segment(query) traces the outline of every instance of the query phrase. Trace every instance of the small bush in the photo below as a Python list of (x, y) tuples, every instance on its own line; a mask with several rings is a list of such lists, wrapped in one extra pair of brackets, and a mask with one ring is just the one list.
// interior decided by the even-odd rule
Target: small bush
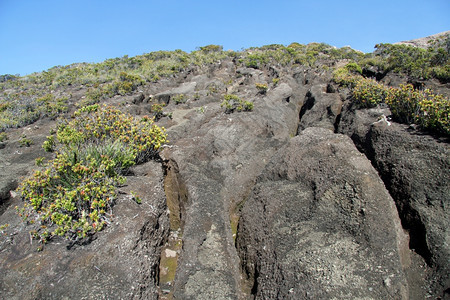
[[(242, 105), (242, 109), (240, 110), (248, 111), (252, 111), (254, 107), (254, 103), (250, 101), (244, 101)], [(238, 111), (240, 111), (239, 109)]]
[(7, 140), (8, 138), (7, 134), (5, 133), (7, 132), (0, 132), (0, 142), (3, 142)]
[(10, 105), (9, 103), (0, 103), (0, 113), (6, 110)]
[(163, 109), (165, 105), (164, 104), (164, 103), (161, 104), (157, 103), (153, 103), (151, 107), (151, 112), (152, 112), (155, 119), (156, 120), (157, 120), (161, 119), (164, 115)]
[(225, 107), (225, 113), (232, 113), (235, 111), (241, 112), (242, 111), (249, 111), (253, 110), (254, 106), (253, 102), (241, 100), (237, 95), (230, 94), (226, 94), (224, 97), (224, 101), (221, 103), (221, 107)]
[(346, 86), (351, 88), (355, 86), (358, 81), (361, 77), (360, 75), (357, 75), (349, 71), (349, 69), (345, 67), (344, 67), (336, 69), (333, 73), (333, 81), (342, 86)]
[(36, 158), (35, 161), (36, 166), (42, 166), (45, 159), (44, 157), (38, 157), (40, 158)]
[(365, 107), (367, 108), (374, 107), (378, 104), (384, 102), (388, 93), (389, 89), (385, 86), (377, 82), (376, 80), (370, 79), (361, 78), (361, 79), (357, 81), (355, 86), (352, 91), (353, 99), (357, 103), (359, 107)]
[(423, 128), (444, 133), (448, 135), (450, 134), (450, 100), (440, 95), (433, 94), (429, 89), (423, 91), (415, 90), (411, 84), (405, 84), (407, 85), (402, 85), (398, 88), (390, 88), (386, 101), (389, 106), (394, 117), (397, 121), (408, 124), (415, 123)]
[(42, 148), (47, 152), (54, 152), (56, 144), (55, 141), (55, 136), (53, 135), (49, 135), (51, 136), (47, 136), (47, 140), (43, 142)]
[(125, 180), (123, 176), (132, 165), (143, 162), (155, 156), (162, 145), (167, 142), (164, 129), (153, 124), (153, 119), (146, 117), (138, 120), (111, 107), (105, 107), (101, 108), (97, 105), (81, 108), (74, 115), (73, 120), (64, 122), (60, 125), (56, 134), (57, 141), (50, 142), (55, 149), (56, 157), (50, 161), (44, 170), (35, 171), (33, 175), (22, 182), (19, 187), (20, 194), (25, 203), (22, 207), (16, 208), (20, 216), (29, 223), (37, 225), (37, 230), (32, 234), (43, 243), (55, 236), (63, 236), (72, 241), (77, 241), (97, 232), (110, 222), (111, 214), (111, 209), (117, 196), (116, 188), (120, 185), (124, 184)]
[(187, 101), (187, 97), (183, 94), (178, 94), (173, 97), (173, 101), (174, 100), (176, 105), (184, 103)]
[(446, 83), (450, 82), (450, 64), (446, 64), (445, 66), (437, 66), (432, 68), (432, 75), (439, 80), (444, 83)]
[(251, 68), (257, 69), (262, 67), (266, 62), (267, 64), (267, 58), (264, 54), (260, 53), (257, 53), (253, 54), (249, 54), (244, 60), (245, 66)]
[(202, 52), (207, 52), (205, 53), (212, 52), (219, 52), (223, 51), (223, 46), (219, 45), (215, 45), (211, 44), (212, 45), (202, 46), (204, 47), (199, 47)]
[(20, 140), (19, 141), (20, 147), (30, 147), (33, 143), (33, 141), (25, 136), (22, 136)]
[(357, 63), (353, 62), (349, 63), (344, 67), (350, 72), (353, 73), (357, 73), (362, 74), (362, 69)]
[(255, 85), (257, 89), (260, 94), (265, 94), (267, 92), (268, 88), (267, 84), (256, 83)]

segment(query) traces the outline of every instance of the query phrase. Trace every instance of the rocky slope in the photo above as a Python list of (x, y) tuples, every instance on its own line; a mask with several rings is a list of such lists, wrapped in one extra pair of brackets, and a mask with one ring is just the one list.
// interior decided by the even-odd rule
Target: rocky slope
[(440, 38), (444, 38), (450, 34), (450, 31), (446, 31), (444, 32), (438, 33), (431, 36), (425, 37), (407, 41), (403, 41), (396, 44), (400, 44), (409, 45), (426, 49), (433, 41)]
[[(448, 202), (450, 193), (450, 150), (447, 138), (429, 135), (411, 127), (389, 121), (389, 108), (356, 109), (350, 100), (349, 90), (332, 83), (332, 69), (319, 67), (301, 67), (289, 68), (273, 65), (250, 68), (240, 65), (235, 59), (227, 58), (215, 64), (191, 67), (174, 76), (141, 86), (133, 94), (106, 99), (104, 103), (123, 104), (124, 110), (136, 115), (148, 114), (151, 103), (164, 103), (166, 115), (157, 124), (166, 127), (170, 142), (161, 152), (161, 159), (134, 167), (121, 191), (111, 224), (84, 243), (72, 245), (61, 239), (52, 241), (40, 251), (13, 208), (22, 202), (14, 191), (21, 177), (32, 171), (35, 158), (46, 155), (40, 146), (55, 123), (45, 118), (24, 128), (8, 130), (9, 139), (0, 150), (1, 224), (10, 224), (0, 238), (0, 299), (318, 299), (407, 299), (444, 298), (449, 296)], [(226, 93), (254, 102), (254, 110), (229, 113), (220, 105)], [(85, 87), (71, 87), (73, 104), (82, 99)], [(35, 142), (31, 147), (18, 147), (23, 131)], [(382, 79), (405, 83), (409, 78), (388, 74)], [(141, 195), (142, 205), (132, 202), (128, 194), (132, 190)], [(448, 93), (448, 85), (432, 81), (423, 84), (431, 84)], [(256, 83), (267, 83), (267, 91), (258, 90)], [(185, 101), (177, 103), (176, 96), (182, 94)]]

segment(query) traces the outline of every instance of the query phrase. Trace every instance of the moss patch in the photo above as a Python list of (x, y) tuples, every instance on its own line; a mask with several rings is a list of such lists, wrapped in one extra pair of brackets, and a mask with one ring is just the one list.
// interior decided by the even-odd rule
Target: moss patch
[(161, 253), (159, 272), (160, 299), (168, 300), (173, 298), (172, 291), (173, 282), (175, 278), (178, 261), (179, 253), (182, 247), (182, 238), (173, 232), (172, 233), (167, 244), (163, 249)]
[(236, 241), (237, 234), (237, 230), (239, 219), (239, 215), (236, 213), (232, 213), (230, 216), (230, 223), (232, 234), (234, 241)]

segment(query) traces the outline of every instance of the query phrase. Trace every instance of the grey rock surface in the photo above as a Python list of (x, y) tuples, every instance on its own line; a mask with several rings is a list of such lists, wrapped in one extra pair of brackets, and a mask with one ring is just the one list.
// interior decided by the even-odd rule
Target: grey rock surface
[(300, 121), (298, 129), (298, 133), (299, 133), (306, 128), (313, 126), (334, 130), (336, 125), (337, 119), (341, 112), (342, 105), (342, 101), (338, 93), (327, 93), (327, 84), (315, 84), (307, 93), (305, 99), (305, 103), (300, 113)]
[(349, 138), (321, 128), (307, 128), (297, 137), (291, 139), (288, 145), (276, 153), (257, 181), (253, 190), (243, 209), (238, 231), (237, 247), (246, 273), (253, 282), (252, 291), (257, 299), (408, 299), (407, 283), (402, 268), (402, 262), (408, 262), (407, 236), (403, 233), (394, 203), (369, 161), (359, 153)]
[(376, 108), (367, 110), (347, 110), (340, 125), (340, 131), (351, 136), (358, 148), (365, 153), (379, 173), (395, 202), (402, 220), (403, 227), (409, 231), (411, 237), (410, 248), (419, 254), (431, 265), (436, 267), (436, 273), (430, 276), (428, 282), (432, 285), (437, 285), (439, 290), (443, 290), (450, 285), (449, 278), (449, 270), (450, 250), (448, 246), (450, 237), (449, 229), (450, 223), (448, 212), (450, 197), (450, 149), (445, 139), (428, 136), (406, 126), (392, 122), (381, 116), (389, 115), (389, 110)]
[[(42, 252), (35, 251), (40, 246), (37, 241), (33, 241), (19, 218), (13, 218), (14, 210), (8, 210), (2, 215), (2, 219), (16, 220), (9, 225), (17, 230), (0, 237), (0, 299), (34, 299), (158, 299), (157, 277), (161, 246), (165, 243), (169, 232), (168, 218), (162, 183), (162, 169), (159, 163), (149, 162), (135, 170), (136, 176), (128, 178), (128, 186), (122, 188), (124, 192), (134, 191), (142, 196), (142, 204), (138, 205), (135, 201), (128, 197), (122, 196), (114, 208), (114, 217), (107, 229), (99, 233), (94, 240), (85, 245), (70, 245), (64, 240), (55, 241), (45, 246)], [(13, 205), (19, 205), (19, 199), (13, 199)]]
[[(84, 244), (68, 245), (66, 241), (56, 240), (45, 246), (43, 252), (36, 252), (37, 244), (30, 242), (29, 227), (20, 220), (13, 207), (22, 203), (14, 189), (23, 176), (30, 174), (38, 157), (52, 157), (43, 151), (41, 145), (50, 129), (57, 124), (44, 118), (28, 127), (8, 130), (9, 139), (0, 146), (0, 225), (9, 224), (7, 230), (0, 229), (0, 299), (245, 299), (422, 299), (448, 296), (448, 240), (449, 150), (447, 141), (393, 122), (386, 107), (356, 110), (351, 103), (349, 90), (333, 84), (331, 69), (338, 66), (329, 61), (325, 65), (284, 67), (280, 64), (248, 68), (235, 57), (229, 57), (217, 63), (191, 66), (181, 72), (141, 86), (132, 94), (105, 99), (105, 104), (113, 104), (134, 115), (150, 115), (154, 103), (164, 103), (164, 113), (157, 123), (167, 128), (170, 142), (161, 152), (160, 160), (135, 167), (121, 193), (110, 224)], [(255, 105), (252, 111), (227, 113), (221, 105), (225, 94), (232, 94)], [(408, 78), (389, 73), (384, 78), (385, 84), (396, 85), (406, 82)], [(73, 87), (71, 101), (76, 104), (86, 93), (86, 87)], [(449, 87), (436, 81), (423, 83), (446, 93)], [(20, 138), (24, 133), (35, 142), (29, 147), (20, 147)], [(129, 198), (132, 190), (142, 197), (140, 206)], [(259, 91), (256, 84), (267, 84), (267, 91)], [(184, 95), (183, 101), (173, 101), (177, 95)], [(174, 276), (163, 282), (162, 277), (170, 273)]]
[[(173, 294), (176, 299), (236, 299), (244, 297), (241, 292), (239, 259), (236, 252), (230, 226), (230, 214), (250, 191), (254, 181), (275, 151), (289, 139), (289, 135), (295, 133), (300, 108), (304, 96), (297, 96), (304, 91), (289, 77), (265, 95), (260, 95), (252, 85), (243, 89), (238, 86), (234, 88), (236, 94), (244, 99), (252, 99), (255, 104), (255, 111), (229, 114), (217, 104), (222, 100), (216, 99), (215, 104), (209, 105), (205, 112), (191, 111), (179, 117), (174, 115), (174, 125), (168, 129), (169, 135), (173, 137), (172, 146), (162, 153), (163, 158), (177, 162), (179, 174), (187, 188), (187, 201), (183, 213), (183, 248), (178, 265)], [(243, 71), (249, 82), (259, 82), (264, 76), (261, 71), (247, 69)]]

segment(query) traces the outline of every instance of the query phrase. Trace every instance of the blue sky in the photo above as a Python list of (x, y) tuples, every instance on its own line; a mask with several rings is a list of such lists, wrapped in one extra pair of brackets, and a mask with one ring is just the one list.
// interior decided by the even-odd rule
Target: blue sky
[(65, 65), (77, 62), (96, 62), (125, 55), (133, 56), (153, 51), (181, 49), (189, 52), (200, 46), (215, 44), (223, 45), (226, 51), (277, 43), (287, 45), (294, 41), (303, 44), (313, 42), (323, 42), (339, 47), (348, 45), (363, 52), (372, 52), (374, 45), (381, 42), (390, 43), (422, 37), (450, 30), (450, 0), (424, 0), (332, 1), (314, 1), (272, 0), (246, 1), (162, 0), (158, 1), (74, 0), (0, 0), (0, 74), (26, 74), (47, 69), (57, 65)]

